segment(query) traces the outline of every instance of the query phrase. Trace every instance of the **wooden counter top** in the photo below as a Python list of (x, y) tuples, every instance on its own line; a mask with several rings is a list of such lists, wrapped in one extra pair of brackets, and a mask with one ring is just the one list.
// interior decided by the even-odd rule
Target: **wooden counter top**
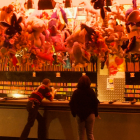
[[(115, 102), (111, 104), (108, 103), (110, 102), (101, 102), (99, 105), (99, 112), (116, 112), (133, 113), (140, 113), (140, 102), (137, 102), (133, 104), (130, 103), (132, 102)], [(41, 109), (54, 110), (63, 110), (68, 111), (70, 110), (69, 106), (69, 102), (68, 100), (62, 101), (54, 100), (56, 101), (51, 101), (44, 99), (42, 102), (40, 109), (41, 107)], [(26, 105), (28, 101), (28, 99), (17, 99), (13, 100), (0, 100), (0, 108), (18, 108), (25, 109)]]

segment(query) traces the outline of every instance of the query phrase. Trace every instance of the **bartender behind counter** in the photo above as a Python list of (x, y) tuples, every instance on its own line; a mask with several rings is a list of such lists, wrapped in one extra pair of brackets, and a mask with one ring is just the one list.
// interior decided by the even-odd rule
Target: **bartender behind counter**
[(29, 98), (29, 100), (27, 104), (28, 118), (27, 124), (25, 126), (20, 138), (20, 140), (26, 140), (29, 134), (31, 128), (34, 124), (36, 118), (38, 122), (38, 140), (45, 140), (45, 126), (44, 119), (38, 111), (40, 105), (44, 97), (49, 100), (52, 101), (54, 98), (55, 92), (54, 88), (50, 88), (50, 83), (51, 83), (49, 79), (45, 79), (41, 82), (43, 83), (38, 87), (36, 88), (38, 89), (34, 90)]

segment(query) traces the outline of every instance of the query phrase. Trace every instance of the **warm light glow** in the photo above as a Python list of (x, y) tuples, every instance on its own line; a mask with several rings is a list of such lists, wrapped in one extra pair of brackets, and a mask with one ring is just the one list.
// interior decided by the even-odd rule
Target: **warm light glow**
[(85, 76), (86, 74), (87, 73), (82, 73), (82, 76)]
[(28, 95), (20, 94), (18, 94), (18, 90), (17, 92), (16, 90), (14, 94), (11, 94), (12, 99), (13, 98), (18, 98), (16, 99), (21, 98), (28, 98)]
[(14, 95), (13, 93), (13, 98), (20, 98), (24, 96), (21, 94), (15, 93)]
[(61, 76), (60, 72), (57, 72), (56, 75), (56, 77), (61, 77)]
[[(0, 0), (0, 8), (5, 7), (3, 6), (7, 6), (13, 2), (16, 3), (16, 2), (21, 4), (22, 7), (24, 7), (24, 5), (25, 1), (28, 1), (26, 0), (4, 0), (6, 1)], [(34, 0), (34, 8), (38, 9), (38, 1), (40, 0)]]
[[(14, 94), (10, 94), (10, 97), (15, 98), (28, 98), (28, 95), (22, 94), (21, 95), (20, 90), (16, 90), (12, 92)], [(8, 94), (8, 96), (9, 96), (9, 95)]]
[(35, 10), (36, 9), (28, 9), (25, 13), (25, 14), (28, 18)]
[[(0, 0), (0, 8), (4, 7), (2, 6), (7, 6), (13, 2), (16, 2), (16, 0), (4, 0), (6, 1)], [(132, 0), (116, 0), (120, 3), (118, 4), (132, 4)], [(79, 6), (79, 3), (85, 0), (75, 0), (77, 1), (73, 0), (72, 1), (72, 5), (75, 6)], [(34, 6), (36, 10), (38, 7), (38, 1), (40, 0), (34, 0)], [(26, 0), (18, 0), (21, 4), (23, 6), (25, 1)]]
[[(78, 8), (79, 4), (80, 3), (84, 1), (87, 1), (85, 0), (72, 0), (72, 4), (75, 8), (76, 5)], [(132, 4), (132, 0), (118, 0), (116, 1), (120, 4)]]
[(17, 0), (19, 1), (15, 0), (4, 0), (6, 1), (0, 0), (0, 8), (5, 7), (3, 6), (7, 6), (13, 2), (16, 3), (16, 2), (20, 2), (22, 6), (23, 5), (24, 5), (25, 0)]

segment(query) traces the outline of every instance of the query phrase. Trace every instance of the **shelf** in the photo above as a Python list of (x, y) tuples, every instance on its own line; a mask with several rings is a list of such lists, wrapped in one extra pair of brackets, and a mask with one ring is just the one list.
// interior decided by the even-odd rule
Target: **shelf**
[(135, 98), (140, 99), (140, 97), (123, 97), (126, 98)]
[[(9, 84), (11, 85), (0, 84), (0, 86), (8, 86), (13, 87), (11, 86), (18, 87), (37, 87), (41, 84), (37, 85), (15, 85)], [(58, 87), (67, 88), (65, 87), (73, 88), (77, 88), (77, 86), (60, 86), (62, 85), (59, 86), (51, 85), (51, 87)], [(91, 86), (91, 88), (96, 88), (96, 86)]]
[(126, 94), (140, 94), (140, 93), (123, 93)]
[(139, 90), (140, 90), (140, 88), (124, 88), (126, 89), (130, 90), (128, 89), (136, 90), (134, 89)]

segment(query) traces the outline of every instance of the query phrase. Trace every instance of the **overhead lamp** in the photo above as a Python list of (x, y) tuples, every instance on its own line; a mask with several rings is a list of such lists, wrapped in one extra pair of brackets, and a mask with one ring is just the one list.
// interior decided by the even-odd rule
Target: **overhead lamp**
[(60, 72), (56, 72), (56, 77), (61, 77), (61, 76)]

